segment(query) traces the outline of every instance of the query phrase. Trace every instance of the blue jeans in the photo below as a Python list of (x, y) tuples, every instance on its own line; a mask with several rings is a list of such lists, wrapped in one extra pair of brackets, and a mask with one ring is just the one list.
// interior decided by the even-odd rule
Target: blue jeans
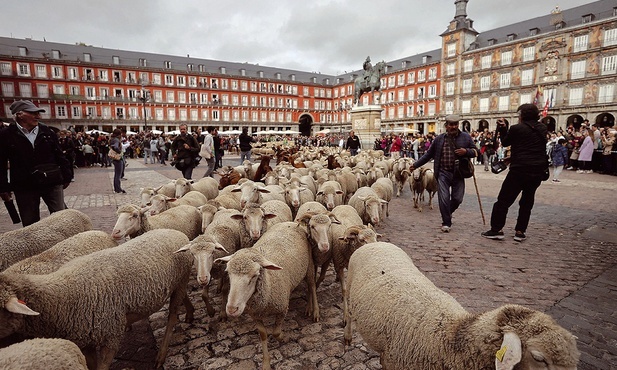
[(350, 152), (351, 156), (356, 156), (358, 151), (358, 149), (350, 149)]
[(205, 159), (204, 157), (207, 166), (206, 171), (203, 177), (213, 177), (213, 175), (215, 164), (216, 159), (213, 157), (209, 158), (211, 159)]
[(250, 150), (248, 151), (241, 151), (241, 164), (243, 163), (245, 159), (250, 161), (251, 159), (251, 152)]
[(114, 191), (117, 192), (121, 192), (122, 190), (120, 180), (122, 176), (124, 168), (124, 161), (122, 160), (112, 160), (112, 161), (114, 168), (114, 178), (113, 183)]
[(465, 182), (463, 178), (454, 175), (454, 172), (440, 170), (438, 177), (438, 197), (439, 207), (442, 218), (442, 226), (452, 226), (452, 215), (457, 208), (459, 207), (463, 200), (465, 192)]

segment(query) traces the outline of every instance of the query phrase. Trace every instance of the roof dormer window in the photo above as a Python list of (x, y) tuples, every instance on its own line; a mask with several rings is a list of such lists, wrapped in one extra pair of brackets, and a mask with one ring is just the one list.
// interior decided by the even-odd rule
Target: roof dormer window
[(488, 41), (488, 45), (490, 46), (495, 45), (497, 40), (495, 39), (489, 39)]
[(508, 34), (506, 38), (507, 41), (514, 41), (515, 37), (516, 39), (516, 34)]
[(593, 15), (591, 14), (587, 14), (582, 17), (582, 23), (584, 24), (589, 23), (593, 21)]

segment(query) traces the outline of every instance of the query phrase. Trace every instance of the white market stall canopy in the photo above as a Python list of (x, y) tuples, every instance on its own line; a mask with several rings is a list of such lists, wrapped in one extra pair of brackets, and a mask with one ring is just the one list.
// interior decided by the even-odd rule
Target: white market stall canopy
[[(229, 130), (227, 131), (218, 131), (219, 135), (238, 135), (242, 133), (242, 131), (240, 130)], [(206, 133), (201, 133), (204, 134)]]
[(100, 130), (94, 129), (92, 130), (86, 131), (85, 133), (89, 135), (93, 134), (108, 135), (109, 133)]
[(315, 134), (319, 135), (323, 135), (328, 134), (332, 131), (329, 129), (325, 129), (320, 131), (315, 132)]
[(126, 131), (126, 135), (135, 135), (138, 133), (133, 131), (128, 130)]
[(413, 133), (417, 133), (418, 131), (418, 130), (405, 127), (396, 127), (391, 130), (391, 132), (398, 133), (406, 133), (404, 134)]

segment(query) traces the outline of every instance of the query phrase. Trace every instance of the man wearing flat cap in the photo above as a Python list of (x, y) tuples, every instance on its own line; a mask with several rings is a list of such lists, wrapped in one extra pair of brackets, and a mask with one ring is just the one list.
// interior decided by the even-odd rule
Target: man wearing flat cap
[[(0, 132), (0, 198), (6, 201), (10, 199), (13, 191), (21, 217), (23, 226), (27, 226), (40, 220), (39, 204), (42, 198), (51, 213), (65, 209), (63, 189), (67, 187), (73, 177), (72, 167), (60, 148), (57, 136), (48, 126), (37, 121), (45, 110), (36, 106), (33, 102), (26, 100), (21, 100), (11, 103), (10, 110), (16, 121)], [(7, 176), (7, 170), (10, 162), (10, 182)]]
[(465, 179), (459, 175), (456, 166), (458, 159), (463, 157), (472, 158), (477, 156), (477, 150), (472, 138), (469, 134), (460, 130), (459, 127), (460, 116), (452, 114), (445, 117), (445, 124), (446, 132), (441, 134), (436, 137), (429, 148), (424, 155), (415, 162), (411, 167), (412, 171), (420, 167), (434, 159), (434, 171), (438, 184), (438, 195), (439, 207), (442, 219), (441, 231), (446, 233), (449, 232), (452, 226), (452, 215), (462, 202), (465, 192)]

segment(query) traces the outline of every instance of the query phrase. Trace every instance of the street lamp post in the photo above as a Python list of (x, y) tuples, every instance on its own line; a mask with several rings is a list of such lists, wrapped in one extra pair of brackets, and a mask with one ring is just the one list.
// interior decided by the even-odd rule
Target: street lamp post
[(144, 126), (144, 131), (147, 131), (147, 119), (146, 108), (146, 104), (150, 99), (149, 91), (146, 90), (144, 85), (142, 85), (141, 88), (141, 92), (139, 98), (143, 105)]

